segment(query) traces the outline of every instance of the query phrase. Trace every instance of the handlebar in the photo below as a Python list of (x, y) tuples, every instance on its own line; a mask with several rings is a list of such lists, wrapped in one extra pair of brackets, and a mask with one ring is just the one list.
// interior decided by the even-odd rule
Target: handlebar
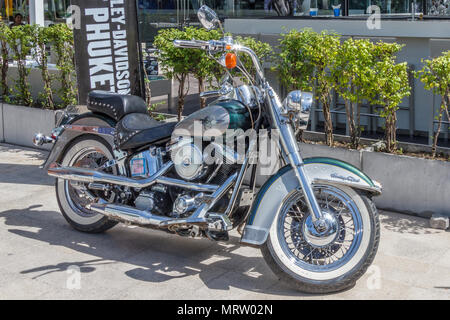
[(265, 80), (264, 73), (258, 57), (257, 56), (254, 51), (249, 48), (242, 46), (238, 44), (231, 44), (225, 41), (212, 40), (208, 41), (196, 40), (174, 40), (173, 43), (175, 47), (197, 49), (202, 49), (210, 51), (223, 51), (230, 50), (244, 53), (250, 56), (254, 65), (256, 69), (257, 74), (262, 83), (266, 81)]
[(193, 48), (206, 49), (209, 47), (209, 43), (208, 41), (194, 40), (174, 40), (173, 43), (175, 47), (186, 48)]

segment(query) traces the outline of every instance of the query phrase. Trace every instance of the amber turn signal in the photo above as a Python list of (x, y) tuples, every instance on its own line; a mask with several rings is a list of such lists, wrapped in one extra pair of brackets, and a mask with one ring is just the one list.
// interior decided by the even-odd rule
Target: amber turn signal
[(236, 67), (237, 63), (237, 57), (235, 53), (232, 53), (230, 52), (226, 54), (225, 61), (226, 66), (228, 69), (232, 69)]

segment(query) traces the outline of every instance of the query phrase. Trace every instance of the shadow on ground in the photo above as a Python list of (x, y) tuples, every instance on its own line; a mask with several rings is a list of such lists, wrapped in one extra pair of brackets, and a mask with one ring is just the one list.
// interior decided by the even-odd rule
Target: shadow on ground
[(380, 212), (380, 220), (384, 228), (390, 231), (406, 234), (434, 234), (442, 232), (442, 230), (431, 229), (429, 225), (429, 220), (418, 217), (407, 215), (392, 213), (386, 215)]
[(15, 184), (38, 185), (48, 185), (46, 186), (54, 185), (55, 181), (53, 177), (48, 176), (44, 170), (39, 169), (39, 165), (35, 165), (23, 164), (20, 163), (16, 164), (8, 164), (0, 163), (0, 183), (9, 184)]
[[(66, 261), (53, 265), (45, 265), (19, 271), (23, 274), (35, 274), (33, 278), (38, 278), (54, 272), (66, 272), (69, 266), (75, 265), (79, 267), (81, 272), (88, 273), (94, 272), (97, 266), (105, 264), (115, 264), (119, 262), (131, 265), (131, 269), (123, 272), (129, 277), (140, 281), (158, 283), (173, 279), (197, 275), (207, 287), (212, 289), (227, 290), (234, 287), (254, 292), (284, 296), (306, 296), (283, 286), (279, 286), (276, 278), (260, 256), (251, 256), (247, 257), (233, 252), (240, 247), (238, 237), (232, 237), (228, 243), (216, 243), (209, 240), (198, 240), (183, 238), (159, 231), (138, 229), (133, 230), (120, 225), (103, 234), (89, 234), (78, 232), (70, 227), (58, 212), (52, 211), (39, 210), (40, 204), (21, 210), (10, 210), (0, 213), (0, 218), (5, 219), (4, 223), (9, 233), (47, 243), (52, 246), (60, 246), (93, 256), (93, 258), (82, 261)], [(215, 278), (228, 272), (238, 273), (238, 276), (227, 277), (225, 281), (215, 281), (211, 276), (211, 268), (224, 271)], [(264, 288), (268, 283), (273, 284), (268, 288)], [(21, 229), (31, 227), (33, 231)]]

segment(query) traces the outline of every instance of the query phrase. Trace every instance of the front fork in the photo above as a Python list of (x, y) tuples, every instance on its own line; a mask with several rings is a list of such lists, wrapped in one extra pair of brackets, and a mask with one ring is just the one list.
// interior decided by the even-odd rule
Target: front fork
[(311, 183), (305, 172), (304, 163), (300, 154), (300, 150), (296, 140), (294, 131), (292, 127), (281, 114), (282, 105), (277, 95), (271, 87), (267, 86), (266, 91), (268, 95), (269, 107), (273, 121), (274, 127), (279, 130), (280, 134), (281, 147), (282, 147), (290, 163), (294, 170), (296, 176), (304, 193), (307, 206), (312, 213), (311, 218), (316, 228), (324, 229), (325, 227), (324, 216), (315, 196), (312, 187)]

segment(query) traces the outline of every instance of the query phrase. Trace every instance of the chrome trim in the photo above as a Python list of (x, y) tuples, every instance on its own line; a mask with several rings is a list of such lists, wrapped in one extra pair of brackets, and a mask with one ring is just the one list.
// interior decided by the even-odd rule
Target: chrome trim
[(91, 204), (89, 207), (90, 210), (97, 212), (106, 216), (113, 219), (119, 220), (123, 222), (135, 224), (143, 226), (150, 225), (158, 227), (162, 222), (172, 219), (164, 216), (154, 215), (149, 212), (138, 210), (138, 209), (124, 205), (110, 204), (102, 202), (103, 203), (99, 203)]
[(376, 196), (382, 194), (382, 188), (377, 186), (373, 187), (361, 185), (360, 184), (356, 185), (354, 183), (348, 182), (339, 182), (335, 180), (330, 180), (313, 178), (311, 183), (315, 185), (318, 184), (322, 184), (341, 185), (351, 187), (357, 189), (364, 190), (369, 192)]
[(73, 167), (58, 167), (55, 163), (49, 168), (48, 173), (51, 176), (66, 180), (70, 180), (91, 183), (107, 183), (136, 188), (145, 188), (158, 183), (171, 186), (175, 186), (186, 189), (203, 192), (215, 192), (219, 187), (215, 185), (190, 183), (185, 181), (161, 176), (171, 169), (173, 165), (172, 160), (162, 166), (160, 170), (150, 177), (145, 179), (136, 179), (120, 176), (108, 174), (90, 169), (85, 169)]
[(66, 130), (70, 130), (82, 132), (86, 133), (101, 134), (114, 136), (115, 130), (115, 128), (109, 127), (92, 126), (78, 125), (65, 125), (61, 126)]
[(280, 142), (288, 158), (291, 165), (294, 169), (295, 175), (300, 184), (305, 195), (305, 202), (313, 214), (313, 222), (321, 219), (322, 215), (319, 205), (312, 189), (310, 180), (306, 174), (303, 161), (300, 154), (300, 150), (296, 140), (295, 134), (291, 126), (281, 114), (282, 106), (277, 95), (271, 87), (267, 84), (267, 89), (269, 96), (268, 103), (269, 101), (271, 114), (276, 129), (280, 130)]
[(33, 139), (33, 144), (36, 146), (41, 146), (45, 144), (52, 143), (56, 142), (54, 141), (56, 140), (51, 137), (46, 136), (41, 133), (39, 133), (35, 135)]
[(226, 210), (225, 213), (229, 215), (232, 211), (232, 210), (235, 205), (239, 191), (241, 187), (246, 173), (249, 166), (249, 162), (251, 154), (252, 154), (255, 143), (254, 139), (250, 143), (246, 158), (245, 159), (238, 176), (237, 179), (232, 195)]
[(199, 206), (191, 216), (185, 219), (174, 219), (170, 221), (164, 222), (163, 221), (162, 226), (169, 226), (179, 224), (181, 224), (206, 223), (205, 216), (212, 207), (222, 198), (235, 182), (237, 178), (237, 173), (235, 173), (229, 177), (222, 186), (219, 187), (210, 197), (211, 201), (203, 203), (201, 206)]
[(180, 187), (181, 188), (195, 191), (206, 192), (212, 192), (216, 191), (219, 187), (216, 185), (187, 182), (182, 180), (166, 177), (161, 177), (156, 179), (156, 183), (164, 184), (164, 185)]

